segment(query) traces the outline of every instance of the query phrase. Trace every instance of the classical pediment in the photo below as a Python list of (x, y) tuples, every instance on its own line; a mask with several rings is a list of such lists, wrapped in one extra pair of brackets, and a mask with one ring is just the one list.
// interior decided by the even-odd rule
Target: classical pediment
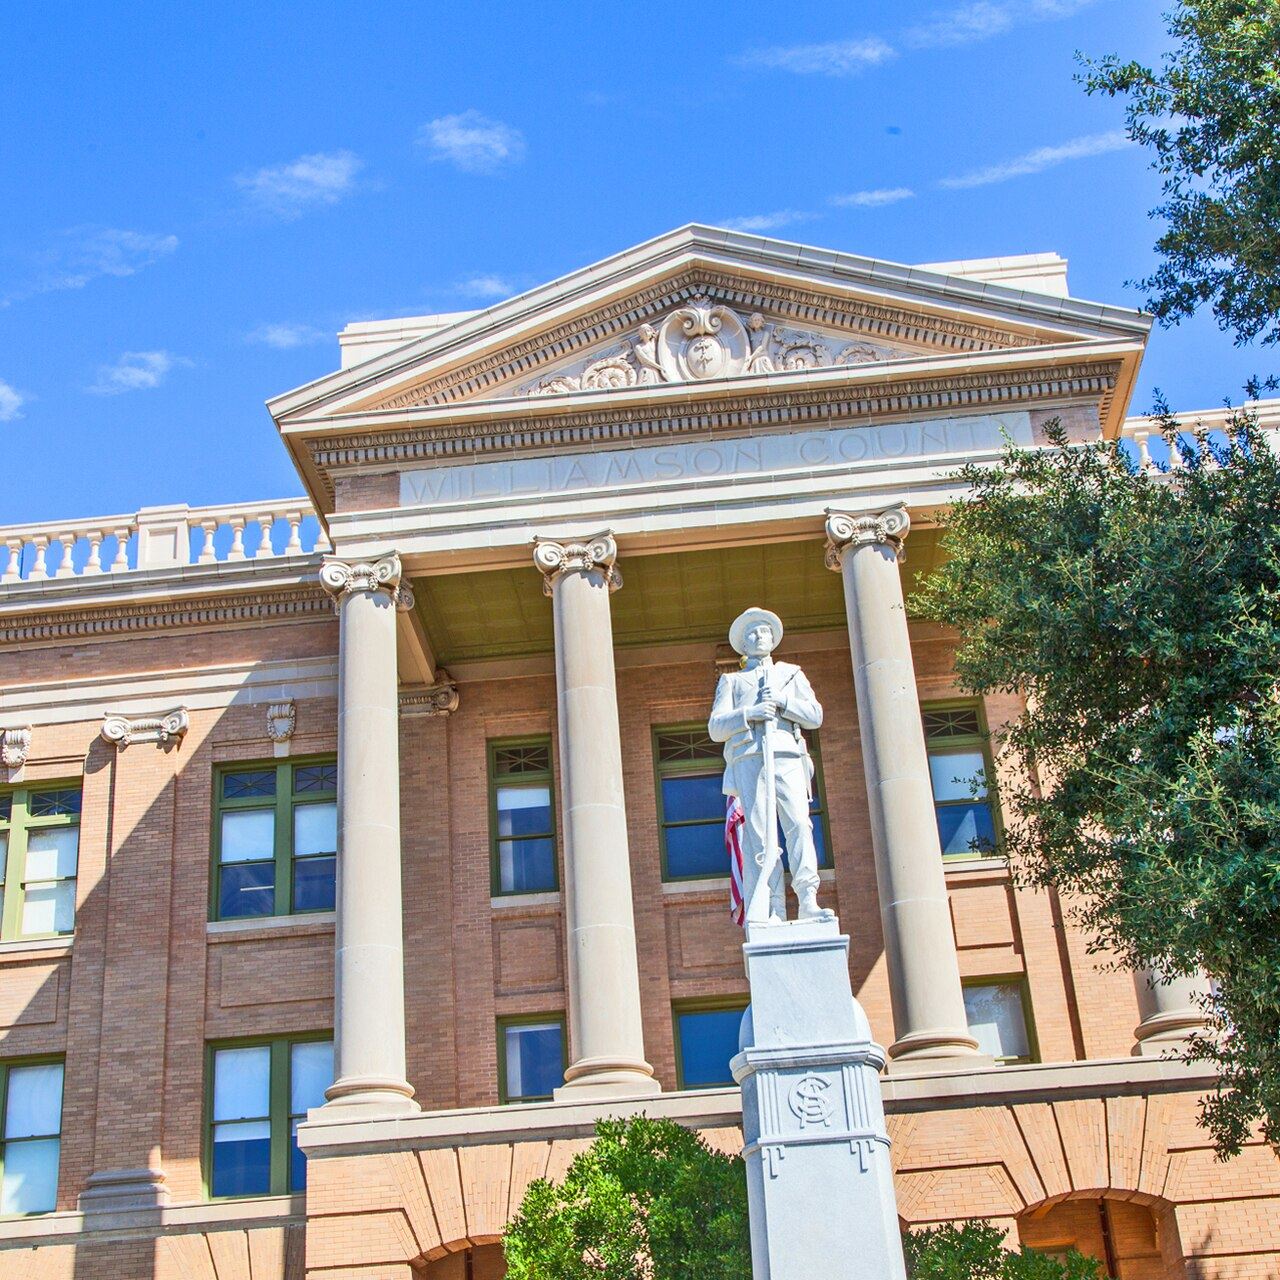
[(580, 391), (613, 390), (670, 383), (698, 382), (777, 372), (791, 372), (837, 365), (867, 364), (920, 354), (920, 348), (816, 328), (800, 328), (756, 310), (749, 315), (715, 300), (709, 293), (696, 293), (683, 304), (672, 306), (665, 315), (643, 322), (617, 342), (598, 347), (517, 385), (509, 395), (544, 396)]
[(274, 401), (271, 409), (281, 425), (357, 419), (398, 410), (429, 410), (479, 401), (503, 402), (502, 412), (617, 397), (619, 403), (666, 386), (747, 388), (777, 376), (923, 360), (1132, 338), (1146, 331), (1134, 313), (868, 259), (706, 228), (690, 226), (488, 309), (432, 326), (428, 333)]

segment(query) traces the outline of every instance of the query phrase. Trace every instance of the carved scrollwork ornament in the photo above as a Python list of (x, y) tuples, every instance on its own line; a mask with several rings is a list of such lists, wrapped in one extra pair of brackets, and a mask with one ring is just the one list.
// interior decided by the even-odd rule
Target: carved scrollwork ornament
[(165, 745), (180, 742), (189, 729), (189, 717), (185, 707), (179, 707), (160, 716), (129, 718), (117, 713), (106, 713), (100, 733), (103, 739), (122, 750), (133, 744), (149, 742)]
[(858, 515), (828, 510), (825, 528), (827, 540), (825, 559), (826, 567), (839, 572), (846, 550), (863, 545), (882, 544), (890, 547), (899, 561), (905, 557), (904, 543), (910, 528), (910, 519), (905, 507), (900, 504), (880, 512)]
[(345, 596), (351, 593), (385, 591), (393, 601), (397, 601), (401, 590), (401, 565), (398, 555), (392, 553), (371, 562), (347, 562), (336, 559), (327, 559), (322, 565), (319, 575), (321, 584), (339, 607)]
[(17, 770), (25, 764), (30, 750), (32, 738), (32, 728), (28, 726), (7, 728), (0, 732), (0, 764), (11, 770)]
[(457, 710), (460, 700), (457, 685), (444, 669), (436, 670), (436, 682), (430, 687), (400, 693), (399, 705), (401, 713), (408, 715), (422, 715), (432, 717), (447, 717)]
[(601, 571), (611, 593), (622, 587), (622, 577), (615, 564), (618, 550), (611, 531), (606, 530), (582, 542), (561, 542), (535, 537), (533, 556), (535, 565), (542, 574), (544, 595), (552, 596), (556, 579), (569, 572)]

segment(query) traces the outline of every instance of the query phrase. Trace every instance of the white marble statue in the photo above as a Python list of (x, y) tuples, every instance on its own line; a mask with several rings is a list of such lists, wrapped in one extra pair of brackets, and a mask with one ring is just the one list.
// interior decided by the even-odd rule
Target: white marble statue
[(831, 920), (833, 914), (817, 905), (819, 878), (810, 809), (814, 768), (802, 730), (819, 728), (824, 714), (803, 671), (794, 664), (773, 661), (772, 654), (784, 635), (781, 620), (769, 610), (751, 607), (734, 621), (729, 632), (730, 644), (747, 659), (743, 669), (720, 676), (708, 727), (711, 739), (725, 744), (724, 794), (738, 796), (745, 818), (741, 833), (745, 920), (755, 924), (785, 916), (785, 898), (782, 891), (782, 853), (778, 839), (779, 823), (785, 838), (788, 863), (801, 919)]

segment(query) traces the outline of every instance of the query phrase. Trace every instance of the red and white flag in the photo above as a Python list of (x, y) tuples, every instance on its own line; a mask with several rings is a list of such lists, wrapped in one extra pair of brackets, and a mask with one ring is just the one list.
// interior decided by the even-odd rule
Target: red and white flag
[(734, 923), (741, 927), (744, 923), (745, 907), (743, 876), (743, 858), (740, 833), (745, 821), (745, 814), (738, 796), (727, 796), (725, 828), (725, 844), (730, 870), (730, 912)]

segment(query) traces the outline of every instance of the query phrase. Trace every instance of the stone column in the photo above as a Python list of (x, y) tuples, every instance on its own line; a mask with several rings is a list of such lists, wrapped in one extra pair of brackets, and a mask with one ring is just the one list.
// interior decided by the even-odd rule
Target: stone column
[(1169, 1050), (1183, 1048), (1191, 1035), (1204, 1032), (1206, 1028), (1206, 1014), (1199, 1000), (1210, 992), (1208, 981), (1201, 976), (1165, 978), (1156, 970), (1139, 970), (1134, 975), (1141, 1020), (1135, 1031), (1134, 1056), (1158, 1056)]
[(338, 802), (339, 828), (336, 901), (335, 1082), (327, 1091), (327, 1109), (351, 1109), (370, 1114), (418, 1110), (406, 1074), (400, 831), (396, 611), (413, 599), (400, 583), (401, 564), (392, 553), (368, 564), (328, 560), (320, 571), (321, 583), (335, 598), (340, 618), (338, 726)]
[(609, 596), (621, 586), (615, 541), (607, 531), (582, 543), (535, 540), (534, 563), (544, 576), (544, 591), (552, 600), (556, 653), (561, 815), (564, 844), (564, 894), (568, 948), (570, 1062), (559, 1097), (630, 1096), (660, 1091), (644, 1052)]
[(898, 565), (910, 523), (905, 508), (898, 506), (875, 514), (858, 516), (827, 512), (827, 567), (842, 573), (884, 941), (897, 1039), (888, 1051), (894, 1066), (928, 1070), (939, 1059), (963, 1059), (978, 1064), (977, 1044), (967, 1027)]

